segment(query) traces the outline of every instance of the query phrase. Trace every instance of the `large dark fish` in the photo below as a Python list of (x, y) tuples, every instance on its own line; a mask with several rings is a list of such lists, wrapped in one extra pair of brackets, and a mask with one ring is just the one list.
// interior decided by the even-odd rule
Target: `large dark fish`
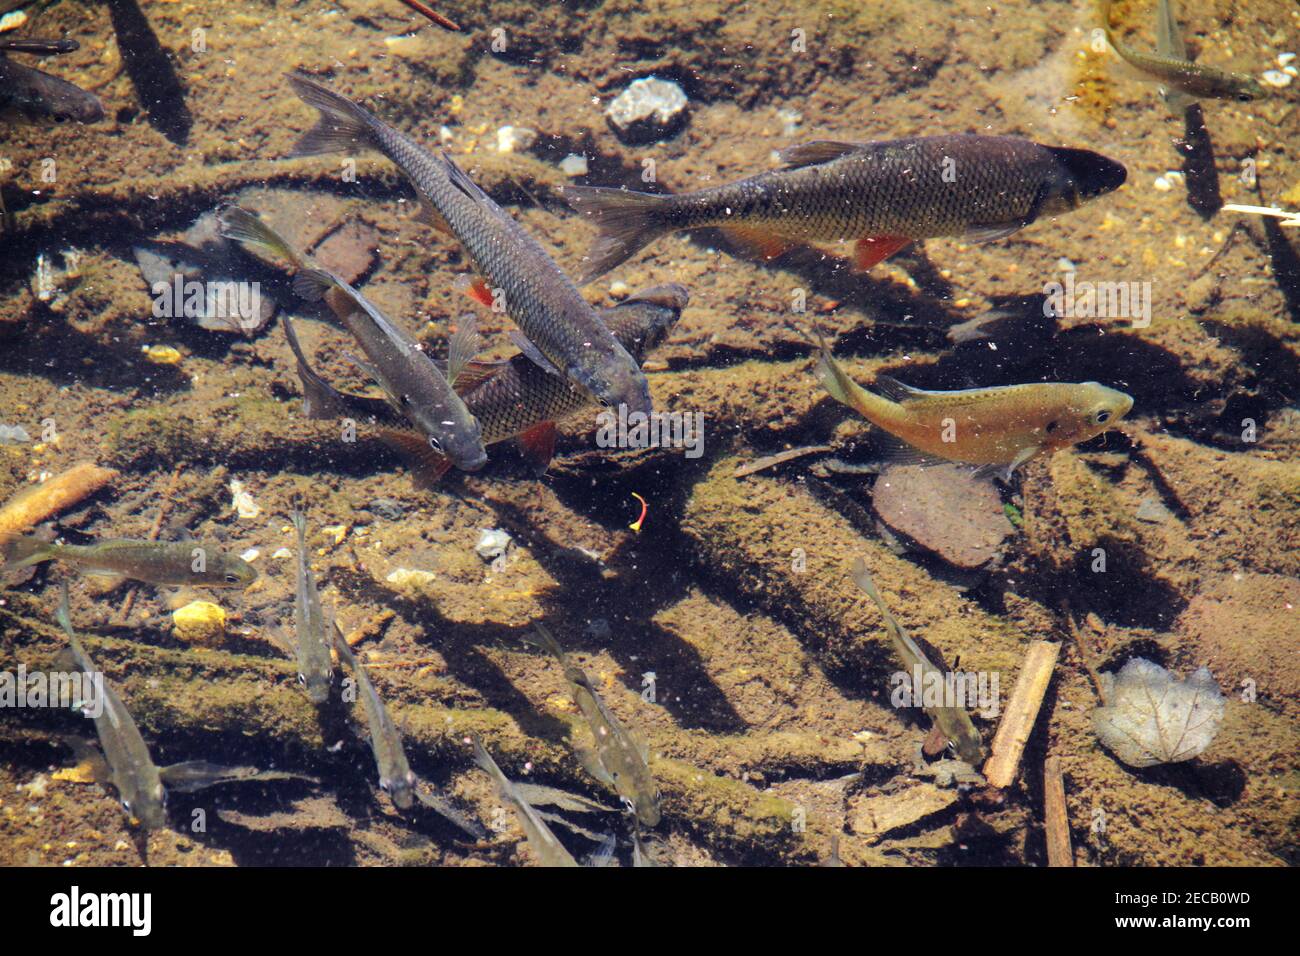
[[(500, 362), (470, 362), (455, 384), (470, 411), (480, 423), (485, 447), (517, 437), (525, 455), (540, 474), (545, 471), (554, 451), (556, 423), (593, 404), (589, 396), (567, 381), (543, 370), (521, 353)], [(312, 419), (351, 419), (376, 426), (380, 438), (413, 461), (429, 480), (437, 480), (450, 466), (450, 461), (422, 445), (406, 423), (381, 399), (342, 392), (332, 387), (313, 370), (301, 348), (288, 317), (282, 320), (296, 363), (303, 390), (305, 414)], [(620, 344), (639, 362), (666, 338), (689, 300), (688, 292), (681, 285), (665, 285), (639, 291), (618, 305), (598, 313)]]
[(55, 76), (15, 62), (4, 55), (8, 52), (48, 55), (69, 52), (79, 47), (75, 40), (12, 39), (0, 41), (0, 121), (16, 124), (45, 126), (69, 122), (94, 123), (104, 118), (103, 105), (97, 96)]
[(382, 388), (395, 408), (424, 435), (431, 447), (464, 471), (476, 471), (487, 462), (479, 425), (451, 385), (474, 352), (476, 337), (472, 330), (452, 340), (446, 376), (415, 339), (338, 276), (316, 268), (257, 217), (238, 206), (224, 208), (220, 215), (222, 235), (290, 260), (298, 270), (294, 288), (307, 299), (325, 301), (360, 344), (369, 361), (353, 360)]
[(1014, 136), (944, 135), (867, 143), (816, 141), (785, 149), (780, 155), (785, 167), (732, 183), (678, 195), (655, 195), (611, 188), (569, 186), (564, 194), (576, 210), (592, 219), (602, 232), (589, 251), (581, 285), (609, 271), (664, 234), (707, 227), (721, 227), (740, 244), (773, 258), (798, 241), (856, 241), (854, 264), (865, 270), (918, 239), (957, 235), (978, 243), (1003, 238), (1039, 219), (1078, 208), (1083, 202), (1118, 188), (1127, 178), (1123, 165), (1089, 150), (1043, 146)]
[(295, 156), (342, 151), (352, 153), (367, 148), (383, 153), (401, 169), (421, 195), (436, 227), (453, 234), (462, 244), (480, 276), (479, 294), (502, 308), (527, 338), (520, 346), (543, 367), (553, 368), (608, 406), (626, 405), (629, 411), (652, 412), (648, 383), (639, 366), (598, 318), (595, 311), (539, 244), (485, 193), (444, 152), (435, 156), (404, 134), (388, 126), (360, 106), (297, 72), (288, 77), (298, 96), (321, 113), (319, 123), (295, 146)]

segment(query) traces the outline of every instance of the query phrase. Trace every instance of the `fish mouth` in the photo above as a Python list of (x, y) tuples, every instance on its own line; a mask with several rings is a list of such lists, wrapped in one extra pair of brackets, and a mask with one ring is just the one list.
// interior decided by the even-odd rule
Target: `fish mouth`
[(1127, 178), (1127, 168), (1121, 163), (1091, 150), (1057, 147), (1052, 150), (1056, 158), (1065, 169), (1073, 182), (1081, 199), (1091, 199), (1117, 189), (1125, 183)]
[(457, 459), (456, 464), (458, 469), (469, 472), (475, 472), (480, 470), (488, 463), (488, 456), (485, 451), (480, 450), (475, 453), (463, 456)]

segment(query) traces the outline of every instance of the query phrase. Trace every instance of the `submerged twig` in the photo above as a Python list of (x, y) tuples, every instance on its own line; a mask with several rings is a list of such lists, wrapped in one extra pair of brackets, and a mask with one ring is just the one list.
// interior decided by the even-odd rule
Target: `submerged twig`
[(745, 463), (737, 466), (733, 474), (737, 478), (747, 476), (804, 456), (831, 451), (833, 446), (825, 445), (813, 445), (790, 449)]
[(1072, 867), (1074, 863), (1063, 779), (1058, 756), (1053, 755), (1045, 758), (1043, 770), (1044, 816), (1048, 865), (1052, 867)]
[(1007, 787), (1014, 781), (1022, 754), (1037, 718), (1059, 654), (1060, 644), (1048, 641), (1036, 641), (1030, 646), (1005, 713), (991, 746), (992, 754), (984, 766), (984, 775), (992, 786), (999, 789)]

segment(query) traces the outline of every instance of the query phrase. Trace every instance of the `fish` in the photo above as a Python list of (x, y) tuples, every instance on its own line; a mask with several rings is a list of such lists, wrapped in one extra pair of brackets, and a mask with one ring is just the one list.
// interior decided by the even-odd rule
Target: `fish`
[(98, 716), (92, 716), (102, 753), (97, 753), (78, 737), (67, 738), (78, 756), (89, 761), (99, 777), (113, 786), (124, 809), (145, 831), (167, 827), (167, 796), (169, 791), (193, 793), (222, 783), (281, 780), (319, 781), (304, 775), (281, 771), (262, 771), (252, 766), (224, 766), (201, 760), (186, 761), (162, 767), (156, 765), (137, 725), (118, 693), (96, 668), (75, 631), (70, 618), (68, 586), (64, 583), (56, 618), (69, 639), (72, 659), (78, 669), (96, 679), (99, 700), (82, 702), (83, 709), (98, 710)]
[(296, 638), (295, 651), (299, 669), (299, 680), (304, 686), (311, 701), (318, 706), (328, 702), (333, 676), (333, 664), (330, 652), (330, 627), (325, 618), (319, 595), (311, 570), (306, 538), (306, 519), (301, 511), (295, 510), (292, 516), (292, 522), (297, 534), (298, 546), (294, 611)]
[(340, 656), (355, 676), (369, 727), (371, 747), (380, 776), (380, 788), (386, 792), (397, 808), (404, 811), (412, 808), (416, 799), (476, 839), (485, 839), (488, 831), (478, 822), (466, 816), (439, 794), (419, 789), (419, 777), (411, 769), (397, 728), (369, 678), (366, 668), (356, 658), (336, 623), (333, 628), (334, 642)]
[(392, 160), (421, 195), (426, 218), (435, 228), (453, 235), (462, 245), (480, 277), (471, 285), (480, 301), (503, 309), (522, 333), (515, 343), (540, 366), (574, 382), (607, 407), (626, 406), (628, 411), (649, 414), (654, 410), (648, 382), (639, 365), (615, 338), (577, 288), (541, 246), (461, 170), (445, 150), (435, 155), (353, 102), (296, 71), (287, 76), (297, 95), (320, 113), (319, 123), (298, 142), (292, 154), (302, 156), (370, 148)]
[(123, 808), (147, 830), (167, 826), (166, 788), (137, 725), (117, 693), (93, 664), (72, 625), (69, 610), (68, 592), (65, 584), (56, 618), (69, 639), (73, 658), (78, 668), (86, 674), (98, 675), (101, 700), (96, 702), (99, 716), (92, 718), (108, 769), (109, 781), (116, 790)]
[(43, 40), (32, 38), (0, 40), (0, 120), (13, 124), (47, 126), (73, 122), (87, 124), (98, 122), (105, 117), (104, 105), (96, 95), (43, 71), (17, 63), (9, 58), (6, 53), (29, 53), (43, 56), (69, 52), (79, 47), (75, 40)]
[[(908, 672), (919, 669), (925, 682), (933, 673), (942, 681), (944, 671), (931, 662), (897, 619), (892, 615), (876, 587), (863, 559), (858, 556), (852, 567), (852, 576), (856, 584), (867, 594), (880, 610), (896, 652)], [(982, 737), (965, 709), (960, 707), (926, 707), (926, 712), (950, 742), (961, 760), (977, 768), (983, 760), (984, 752)]]
[[(563, 379), (546, 372), (520, 352), (500, 362), (471, 361), (455, 384), (470, 411), (480, 423), (485, 447), (514, 438), (537, 474), (544, 474), (554, 453), (557, 423), (594, 404), (589, 396)], [(435, 481), (452, 466), (446, 457), (426, 449), (388, 404), (377, 398), (338, 391), (312, 368), (287, 317), (281, 321), (295, 357), (308, 419), (350, 419), (375, 425), (380, 439), (413, 461), (425, 477)], [(639, 363), (668, 336), (690, 299), (685, 287), (671, 284), (640, 290), (616, 306), (600, 311), (600, 316), (618, 340)]]
[(979, 243), (1004, 238), (1043, 217), (1065, 213), (1124, 184), (1125, 166), (1090, 150), (1044, 146), (1018, 137), (957, 134), (868, 142), (811, 141), (779, 152), (784, 167), (727, 184), (682, 194), (659, 195), (606, 187), (566, 186), (563, 194), (575, 211), (593, 221), (601, 231), (584, 260), (588, 263), (578, 282), (582, 286), (613, 269), (664, 234), (710, 227), (722, 228), (735, 243), (771, 260), (801, 241), (854, 241), (854, 267), (865, 271), (918, 239), (953, 236)]
[(595, 741), (598, 765), (591, 768), (598, 778), (614, 788), (628, 809), (634, 812), (639, 822), (649, 827), (657, 826), (661, 819), (660, 794), (648, 767), (646, 754), (603, 701), (584, 671), (570, 660), (548, 629), (537, 623), (534, 634), (527, 639), (554, 656), (561, 665), (572, 696), (587, 722)]
[(1222, 69), (1189, 60), (1171, 3), (1167, 0), (1157, 0), (1157, 46), (1155, 54), (1136, 50), (1120, 42), (1112, 32), (1110, 15), (1114, 0), (1101, 0), (1102, 27), (1108, 42), (1118, 55), (1145, 78), (1165, 84), (1165, 101), (1176, 116), (1180, 114), (1194, 101), (1200, 99), (1232, 99), (1241, 102), (1248, 102), (1265, 97), (1268, 91), (1254, 76)]
[(1099, 383), (1033, 383), (949, 391), (920, 390), (883, 375), (876, 376), (877, 395), (854, 382), (835, 361), (823, 340), (815, 372), (820, 382), (834, 399), (850, 407), (890, 436), (885, 441), (887, 458), (898, 463), (925, 464), (944, 460), (976, 465), (981, 475), (996, 474), (1009, 482), (1014, 471), (1031, 459), (1083, 442), (1113, 427), (1133, 406), (1132, 396)]
[(168, 542), (128, 539), (107, 539), (86, 545), (61, 544), (42, 540), (33, 536), (0, 534), (0, 574), (6, 573), (51, 560), (70, 565), (85, 574), (125, 578), (157, 585), (245, 589), (257, 579), (258, 572), (239, 556), (227, 554), (212, 546), (194, 541)]
[(578, 863), (561, 843), (547, 824), (504, 774), (478, 738), (473, 736), (474, 760), (492, 779), (501, 798), (513, 806), (530, 845), (536, 854), (541, 865), (547, 867), (578, 867)]
[(380, 386), (394, 407), (422, 433), (430, 446), (464, 471), (477, 471), (487, 462), (480, 426), (451, 385), (477, 349), (477, 333), (469, 322), (451, 341), (446, 375), (415, 340), (361, 294), (335, 274), (317, 268), (252, 213), (237, 206), (228, 206), (219, 214), (222, 235), (289, 260), (298, 269), (294, 289), (308, 301), (324, 300), (357, 340), (368, 361), (353, 357), (353, 361)]

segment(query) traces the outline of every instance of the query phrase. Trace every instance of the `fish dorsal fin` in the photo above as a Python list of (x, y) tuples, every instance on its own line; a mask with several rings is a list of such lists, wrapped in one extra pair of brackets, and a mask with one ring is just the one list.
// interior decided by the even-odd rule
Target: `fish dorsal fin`
[(471, 312), (461, 316), (458, 329), (450, 338), (449, 347), (447, 379), (455, 388), (466, 368), (482, 348), (482, 340), (478, 332), (476, 318)]
[(475, 360), (467, 362), (457, 378), (452, 384), (459, 395), (463, 396), (473, 391), (494, 375), (504, 366), (509, 363), (504, 361), (479, 361)]
[(1159, 0), (1157, 7), (1157, 52), (1165, 56), (1181, 60), (1188, 60), (1186, 46), (1177, 22), (1172, 0)]
[(818, 140), (795, 145), (779, 151), (778, 157), (782, 163), (791, 168), (798, 168), (815, 165), (835, 160), (864, 149), (864, 144), (825, 140)]
[(876, 391), (895, 402), (902, 403), (919, 398), (927, 394), (924, 390), (914, 388), (888, 375), (878, 374), (875, 379), (873, 386)]
[(459, 167), (447, 152), (443, 151), (441, 155), (450, 183), (468, 198), (476, 202), (480, 202), (488, 198), (481, 188)]
[(557, 369), (523, 333), (512, 329), (508, 334), (510, 339), (528, 359), (548, 373), (562, 377), (562, 373)]

